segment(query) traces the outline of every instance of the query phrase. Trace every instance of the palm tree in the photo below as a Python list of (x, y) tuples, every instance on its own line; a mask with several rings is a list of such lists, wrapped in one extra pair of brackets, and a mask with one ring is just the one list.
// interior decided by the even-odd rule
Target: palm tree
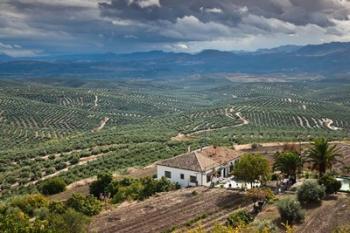
[(325, 173), (327, 169), (331, 169), (333, 164), (336, 162), (341, 162), (338, 158), (343, 156), (339, 153), (339, 149), (335, 145), (331, 146), (328, 142), (328, 140), (324, 138), (320, 138), (315, 140), (312, 144), (312, 148), (310, 148), (306, 156), (307, 156), (307, 161), (312, 163), (312, 168), (319, 171), (319, 177), (322, 177), (324, 173)]
[(279, 153), (275, 155), (275, 161), (273, 167), (274, 170), (276, 170), (280, 171), (290, 177), (296, 178), (298, 172), (300, 172), (303, 166), (303, 162), (300, 156), (294, 152), (282, 152), (284, 153)]

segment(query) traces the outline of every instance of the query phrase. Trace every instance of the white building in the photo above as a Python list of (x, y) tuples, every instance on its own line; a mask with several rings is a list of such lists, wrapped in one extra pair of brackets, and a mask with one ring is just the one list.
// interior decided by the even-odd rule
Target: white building
[(227, 148), (210, 146), (183, 154), (157, 163), (157, 177), (159, 178), (164, 176), (173, 182), (177, 182), (183, 187), (202, 185), (205, 186), (209, 186), (218, 179), (226, 177), (231, 173), (234, 163), (240, 158), (240, 152)]

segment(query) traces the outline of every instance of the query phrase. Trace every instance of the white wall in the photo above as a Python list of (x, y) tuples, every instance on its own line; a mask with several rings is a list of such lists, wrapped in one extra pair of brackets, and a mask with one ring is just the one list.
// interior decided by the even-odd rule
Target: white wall
[[(204, 182), (206, 181), (205, 173), (203, 178), (202, 174), (199, 172), (192, 171), (181, 169), (168, 167), (157, 165), (157, 178), (161, 178), (161, 177), (165, 176), (165, 171), (167, 171), (171, 172), (171, 176), (170, 180), (175, 183), (177, 182), (178, 183), (183, 187), (194, 186), (196, 186), (196, 184), (190, 182), (190, 176), (194, 176), (197, 177), (198, 185), (204, 185), (206, 184), (202, 184), (202, 177)], [(184, 174), (184, 179), (182, 179), (180, 178), (180, 174)]]
[[(207, 182), (207, 174), (212, 172), (212, 169), (202, 173), (193, 171), (176, 168), (167, 167), (165, 166), (157, 165), (157, 178), (161, 178), (161, 177), (165, 176), (165, 171), (167, 171), (171, 172), (171, 178), (170, 180), (175, 183), (179, 183), (181, 187), (196, 186), (196, 184), (194, 183), (190, 183), (190, 176), (195, 176), (197, 177), (198, 185), (209, 186), (210, 186), (211, 182), (211, 181)], [(233, 165), (235, 163), (237, 159), (233, 160), (229, 162), (224, 166), (218, 166), (218, 167), (214, 169), (217, 170), (221, 167), (226, 167), (226, 172), (229, 173), (230, 171), (231, 162), (232, 162)], [(180, 179), (180, 174), (184, 174), (184, 179)]]

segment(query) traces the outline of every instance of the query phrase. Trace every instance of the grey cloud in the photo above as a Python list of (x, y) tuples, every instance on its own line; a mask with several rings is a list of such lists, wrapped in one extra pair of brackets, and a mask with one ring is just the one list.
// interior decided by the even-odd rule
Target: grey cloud
[[(34, 51), (81, 52), (110, 51), (141, 50), (157, 48), (186, 49), (184, 45), (191, 45), (187, 48), (198, 48), (202, 46), (212, 46), (216, 43), (220, 47), (226, 48), (230, 46), (229, 41), (249, 47), (249, 43), (257, 43), (255, 37), (267, 44), (271, 37), (282, 38), (283, 41), (297, 43), (318, 41), (325, 38), (350, 38), (347, 24), (350, 13), (350, 4), (348, 0), (0, 0), (0, 41), (7, 46), (20, 45), (28, 50)], [(264, 44), (259, 42), (258, 47)]]
[[(187, 16), (193, 16), (204, 22), (214, 21), (215, 22), (222, 22), (228, 25), (235, 25), (240, 21), (241, 15), (240, 7), (236, 5), (230, 0), (210, 1), (198, 0), (179, 0), (175, 1), (167, 0), (159, 0), (159, 6), (151, 5), (148, 7), (141, 7), (139, 3), (141, 1), (119, 0), (111, 0), (111, 3), (100, 3), (101, 12), (103, 16), (125, 18), (136, 20), (159, 21), (169, 21), (175, 23), (177, 19)], [(221, 15), (216, 13), (220, 11)]]
[[(137, 20), (146, 20), (151, 21), (164, 20), (175, 22), (178, 18), (182, 18), (186, 16), (194, 16), (203, 22), (211, 21), (218, 22), (226, 25), (233, 26), (240, 22), (245, 13), (240, 10), (245, 7), (248, 9), (249, 13), (267, 18), (274, 18), (298, 25), (314, 24), (323, 27), (335, 25), (331, 19), (347, 20), (350, 13), (350, 3), (346, 0), (254, 0), (184, 0), (159, 0), (159, 5), (150, 4), (148, 8), (140, 6), (140, 1), (154, 1), (152, 0), (112, 0), (108, 3), (100, 3), (101, 12), (103, 16), (126, 18)], [(213, 11), (222, 13), (220, 14), (213, 14)]]

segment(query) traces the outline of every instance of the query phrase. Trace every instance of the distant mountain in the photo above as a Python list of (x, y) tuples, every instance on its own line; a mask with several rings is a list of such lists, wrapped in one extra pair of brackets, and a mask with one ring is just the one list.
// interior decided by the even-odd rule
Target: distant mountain
[(112, 53), (100, 54), (84, 54), (40, 57), (33, 59), (28, 59), (15, 60), (6, 58), (0, 59), (0, 75), (4, 76), (13, 75), (13, 76), (20, 75), (47, 77), (54, 76), (73, 76), (78, 75), (98, 77), (140, 77), (144, 78), (167, 77), (192, 74), (229, 73), (255, 73), (259, 74), (278, 73), (302, 73), (321, 74), (327, 76), (332, 76), (346, 74), (350, 74), (350, 43), (335, 42), (326, 44), (301, 46), (284, 46), (271, 49), (263, 49), (253, 52), (232, 52), (213, 50), (205, 50), (196, 54), (165, 52), (161, 51), (139, 52), (127, 54), (116, 54)]
[(289, 53), (294, 52), (300, 49), (303, 46), (287, 45), (286, 46), (282, 46), (270, 49), (261, 49), (257, 50), (256, 54), (263, 54), (280, 53)]
[(347, 53), (349, 53), (350, 49), (350, 43), (332, 42), (334, 43), (330, 43), (318, 45), (309, 45), (302, 47), (297, 51), (298, 55), (309, 56), (328, 56), (333, 54), (336, 55)]
[(0, 54), (0, 62), (9, 61), (14, 59), (9, 56), (4, 54)]

